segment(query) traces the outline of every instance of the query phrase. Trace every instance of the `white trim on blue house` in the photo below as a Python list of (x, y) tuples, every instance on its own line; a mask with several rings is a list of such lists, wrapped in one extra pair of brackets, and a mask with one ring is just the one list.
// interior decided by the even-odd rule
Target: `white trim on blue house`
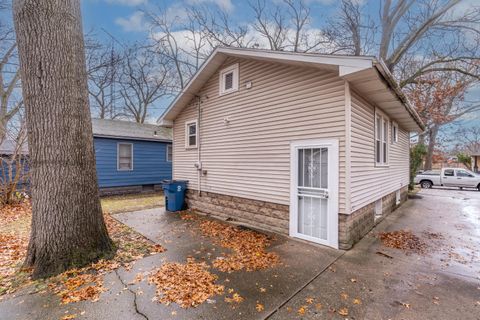
[[(118, 142), (117, 145), (117, 171), (133, 171), (134, 167), (134, 160), (133, 143), (122, 142)], [(119, 155), (119, 151), (120, 145), (130, 145), (131, 163), (131, 168), (129, 169), (121, 169), (119, 166), (119, 160), (120, 156)]]

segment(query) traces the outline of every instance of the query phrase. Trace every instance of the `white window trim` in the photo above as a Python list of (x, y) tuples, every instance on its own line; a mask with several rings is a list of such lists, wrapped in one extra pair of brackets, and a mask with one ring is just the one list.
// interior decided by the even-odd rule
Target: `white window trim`
[[(390, 121), (386, 114), (377, 109), (375, 110), (374, 123), (374, 159), (376, 167), (389, 167), (389, 135)], [(380, 139), (380, 151), (377, 150), (377, 117), (381, 117), (382, 131), (382, 135)], [(377, 162), (377, 152), (381, 152), (380, 157), (382, 160), (383, 156), (383, 150), (384, 142), (386, 147), (386, 157), (385, 161)], [(387, 132), (384, 131), (385, 123), (387, 124), (386, 128)], [(385, 136), (386, 133), (386, 138)]]
[[(397, 123), (392, 121), (392, 132), (391, 134), (392, 138), (392, 143), (397, 143), (398, 141), (399, 130), (398, 125)], [(393, 130), (394, 129), (395, 127), (395, 130)]]
[[(172, 162), (173, 160), (173, 146), (171, 144), (167, 144), (166, 149), (166, 162)], [(169, 161), (169, 149), (171, 150), (172, 156)]]
[[(117, 171), (133, 171), (134, 165), (134, 158), (133, 143), (118, 142), (117, 145)], [(131, 168), (129, 169), (121, 169), (119, 166), (119, 162), (120, 155), (119, 153), (120, 145), (129, 145), (131, 146), (130, 151), (131, 149)]]
[[(193, 149), (197, 148), (198, 144), (198, 122), (196, 118), (195, 120), (186, 122), (185, 125), (185, 148), (188, 149)], [(190, 138), (188, 127), (193, 124), (195, 124), (196, 128), (196, 134), (195, 132), (196, 140), (196, 144), (194, 145), (189, 145), (189, 136)]]
[[(224, 95), (238, 91), (239, 87), (239, 64), (237, 63), (225, 68), (220, 71), (219, 80), (219, 92), (220, 96)], [(233, 74), (232, 85), (232, 89), (225, 90), (225, 75), (232, 72)]]

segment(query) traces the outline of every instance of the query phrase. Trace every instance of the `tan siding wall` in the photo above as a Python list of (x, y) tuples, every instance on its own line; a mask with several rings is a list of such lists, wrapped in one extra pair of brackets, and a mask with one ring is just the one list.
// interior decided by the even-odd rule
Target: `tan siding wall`
[[(238, 60), (230, 58), (223, 67), (238, 62), (240, 67), (239, 91), (228, 95), (219, 96), (219, 76), (218, 72), (207, 82), (201, 93), (202, 98), (201, 151), (203, 167), (207, 171), (207, 175), (202, 177), (202, 190), (241, 197), (288, 205), (290, 196), (290, 142), (298, 140), (329, 138), (339, 139), (340, 155), (339, 208), (342, 213), (345, 209), (344, 187), (345, 183), (345, 105), (344, 82), (341, 78), (323, 71), (250, 60)], [(197, 150), (185, 150), (185, 122), (197, 118), (196, 106), (192, 103), (174, 120), (174, 169), (173, 174), (175, 179), (186, 179), (190, 181), (190, 188), (197, 189), (197, 172), (193, 165), (197, 158)], [(252, 81), (252, 89), (245, 89), (245, 81)], [(229, 117), (230, 123), (226, 126), (224, 117)]]
[(391, 124), (389, 127), (389, 163), (388, 167), (376, 167), (374, 155), (374, 118), (375, 112), (374, 107), (361, 98), (354, 91), (352, 93), (351, 166), (351, 200), (352, 212), (395, 191), (408, 184), (409, 170), (409, 133), (399, 127), (399, 138), (397, 143), (391, 143)]

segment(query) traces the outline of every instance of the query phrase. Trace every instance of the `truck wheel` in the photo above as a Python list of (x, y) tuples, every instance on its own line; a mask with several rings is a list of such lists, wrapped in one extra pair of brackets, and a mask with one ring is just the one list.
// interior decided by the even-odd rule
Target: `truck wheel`
[(480, 191), (480, 184), (477, 186), (477, 190)]
[(425, 189), (433, 188), (432, 187), (433, 185), (431, 181), (425, 180), (423, 181), (421, 181), (420, 186)]

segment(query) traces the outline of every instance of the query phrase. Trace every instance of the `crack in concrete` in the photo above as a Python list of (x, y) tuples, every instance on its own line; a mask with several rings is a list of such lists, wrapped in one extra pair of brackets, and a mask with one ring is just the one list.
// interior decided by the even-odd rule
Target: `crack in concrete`
[(139, 310), (137, 302), (137, 295), (135, 291), (131, 289), (130, 288), (128, 284), (124, 282), (117, 270), (114, 270), (115, 273), (117, 277), (124, 287), (125, 288), (132, 294), (133, 294), (134, 300), (133, 298), (133, 303), (135, 310), (136, 313), (140, 315), (147, 320), (149, 320), (149, 319), (146, 314), (145, 314)]
[(323, 269), (321, 270), (303, 285), (300, 288), (284, 301), (263, 318), (265, 320), (269, 319), (297, 295), (301, 292), (310, 284), (314, 281), (320, 276), (329, 268), (337, 262), (340, 258), (344, 256), (347, 251), (344, 251), (342, 254), (337, 257), (329, 264)]

